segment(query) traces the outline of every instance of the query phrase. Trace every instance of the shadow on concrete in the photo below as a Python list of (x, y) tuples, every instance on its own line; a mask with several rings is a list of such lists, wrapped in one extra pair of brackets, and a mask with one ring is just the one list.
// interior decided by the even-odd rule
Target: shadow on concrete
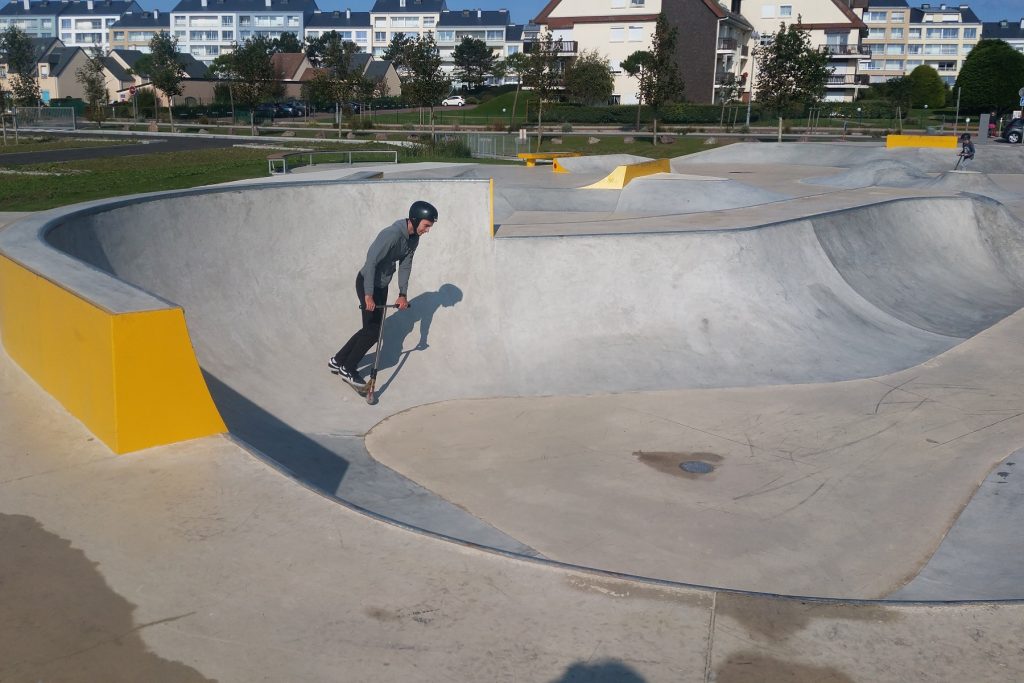
[(646, 683), (646, 679), (624, 663), (612, 660), (592, 664), (588, 663), (579, 663), (571, 665), (561, 677), (551, 683)]
[[(423, 351), (429, 347), (428, 338), (433, 319), (438, 309), (451, 307), (462, 301), (464, 296), (462, 290), (453, 284), (447, 283), (440, 286), (437, 291), (423, 293), (410, 300), (410, 308), (390, 315), (385, 322), (383, 344), (380, 352), (379, 370), (394, 369), (383, 384), (377, 388), (377, 395), (382, 396), (401, 371), (413, 351)], [(414, 347), (404, 350), (408, 338), (419, 324), (419, 339)], [(371, 367), (374, 359), (371, 354), (366, 361)]]
[(137, 624), (132, 617), (136, 606), (112, 590), (93, 562), (70, 542), (48, 531), (35, 519), (29, 516), (0, 514), (0, 537), (3, 541), (0, 566), (0, 681), (174, 681), (178, 683), (203, 683), (212, 681), (184, 664), (163, 659), (148, 650), (139, 633), (144, 629), (187, 618), (194, 613), (175, 614), (146, 624)]
[(203, 370), (204, 377), (217, 407), (230, 433), (256, 448), (266, 457), (284, 467), (296, 478), (321, 491), (333, 496), (338, 490), (349, 468), (349, 461), (334, 451), (323, 446), (266, 411), (209, 373)]

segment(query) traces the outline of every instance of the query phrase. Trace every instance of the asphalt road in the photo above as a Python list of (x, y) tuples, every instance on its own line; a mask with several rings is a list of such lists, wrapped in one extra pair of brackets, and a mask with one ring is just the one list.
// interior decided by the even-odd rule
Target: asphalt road
[[(231, 147), (236, 141), (218, 139), (171, 137), (147, 137), (136, 144), (108, 145), (93, 147), (63, 149), (33, 152), (0, 154), (0, 166), (4, 166), (74, 161), (97, 158), (129, 156), (147, 154)], [(73, 137), (73, 135), (56, 135), (56, 137)]]

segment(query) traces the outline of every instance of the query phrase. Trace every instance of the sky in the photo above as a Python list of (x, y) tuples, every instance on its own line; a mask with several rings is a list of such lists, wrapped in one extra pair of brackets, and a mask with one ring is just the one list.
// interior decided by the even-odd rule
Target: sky
[[(509, 9), (514, 23), (524, 24), (538, 15), (543, 7), (547, 4), (547, 0), (447, 0), (448, 7), (453, 10), (470, 9), (483, 9), (488, 10)], [(1024, 0), (948, 0), (947, 4), (968, 4), (983, 21), (996, 21), (1002, 19), (1021, 19), (1024, 15)], [(354, 11), (369, 11), (373, 5), (373, 0), (317, 0), (317, 5), (324, 11), (342, 10), (348, 8)], [(177, 4), (177, 0), (138, 0), (140, 5), (147, 10), (155, 8), (166, 11), (170, 10)], [(919, 6), (925, 0), (911, 0), (911, 6)], [(931, 4), (936, 5), (943, 0), (932, 0)], [(752, 0), (747, 0), (750, 5)]]

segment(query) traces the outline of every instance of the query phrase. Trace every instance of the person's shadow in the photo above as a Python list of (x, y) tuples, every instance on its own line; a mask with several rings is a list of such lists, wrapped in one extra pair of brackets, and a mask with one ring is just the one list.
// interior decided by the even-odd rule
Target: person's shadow
[[(375, 390), (378, 396), (384, 394), (400, 372), (413, 351), (421, 351), (429, 348), (428, 339), (434, 315), (440, 307), (451, 307), (463, 300), (463, 291), (456, 286), (447, 282), (435, 292), (424, 292), (411, 299), (409, 308), (389, 315), (385, 322), (384, 327), (382, 348), (376, 350), (379, 355), (378, 371), (394, 368), (385, 382)], [(406, 341), (419, 323), (419, 340), (412, 348), (405, 349)], [(367, 357), (371, 364), (374, 358)]]

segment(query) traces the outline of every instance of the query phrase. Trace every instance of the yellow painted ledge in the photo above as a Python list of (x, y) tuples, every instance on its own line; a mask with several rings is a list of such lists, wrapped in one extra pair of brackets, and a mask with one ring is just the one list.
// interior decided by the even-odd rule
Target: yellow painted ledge
[(0, 254), (0, 337), (9, 355), (50, 394), (116, 453), (124, 453), (227, 431), (198, 367), (181, 308), (116, 314), (104, 310)]
[(671, 173), (670, 159), (657, 159), (651, 161), (618, 166), (615, 170), (603, 179), (581, 189), (606, 190), (618, 190), (623, 188), (636, 178), (659, 173)]
[(888, 135), (886, 139), (886, 146), (890, 148), (897, 147), (911, 147), (955, 149), (958, 145), (958, 137), (949, 135)]

